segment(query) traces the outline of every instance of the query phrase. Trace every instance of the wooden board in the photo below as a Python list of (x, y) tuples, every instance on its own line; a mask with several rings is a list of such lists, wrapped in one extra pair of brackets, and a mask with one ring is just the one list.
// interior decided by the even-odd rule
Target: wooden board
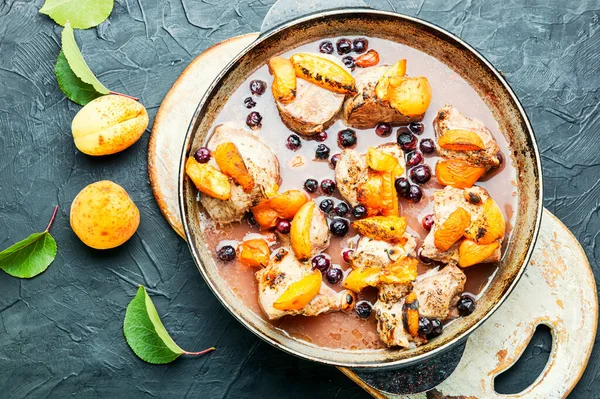
[[(598, 318), (598, 304), (595, 281), (585, 254), (576, 239), (562, 223), (546, 210), (543, 217), (542, 227), (535, 251), (526, 272), (513, 293), (492, 317), (469, 337), (463, 357), (455, 372), (444, 382), (427, 395), (396, 396), (371, 388), (349, 369), (339, 369), (376, 398), (435, 398), (456, 397), (483, 398), (564, 398), (572, 390), (584, 371), (594, 343)], [(247, 34), (218, 43), (197, 57), (184, 71), (165, 98), (157, 114), (151, 136), (149, 154), (149, 172), (152, 189), (161, 211), (175, 231), (183, 237), (177, 194), (179, 161), (185, 135), (193, 114), (206, 89), (229, 60), (256, 38), (258, 34)], [(545, 324), (551, 329), (553, 338), (552, 351), (546, 368), (532, 385), (518, 395), (500, 395), (494, 392), (494, 377), (515, 363), (527, 345), (538, 324)]]

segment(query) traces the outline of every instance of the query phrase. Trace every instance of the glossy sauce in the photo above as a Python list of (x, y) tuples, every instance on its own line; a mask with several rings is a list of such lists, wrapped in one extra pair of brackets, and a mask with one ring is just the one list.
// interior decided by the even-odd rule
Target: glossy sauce
[[(393, 64), (401, 58), (407, 58), (407, 74), (411, 76), (427, 76), (432, 88), (432, 101), (423, 121), (426, 130), (417, 139), (434, 138), (433, 121), (439, 108), (448, 103), (452, 104), (467, 116), (483, 122), (493, 134), (501, 149), (504, 159), (501, 167), (485, 176), (477, 185), (484, 187), (500, 206), (507, 222), (507, 238), (512, 228), (513, 212), (517, 199), (515, 172), (507, 143), (490, 111), (474, 90), (459, 76), (435, 58), (409, 47), (382, 39), (369, 38), (369, 48), (378, 51), (381, 60), (379, 64)], [(280, 192), (290, 189), (301, 189), (305, 180), (310, 177), (320, 181), (327, 178), (334, 179), (334, 172), (328, 161), (315, 161), (315, 150), (320, 141), (302, 139), (302, 147), (294, 152), (285, 147), (287, 138), (291, 133), (281, 121), (271, 91), (272, 78), (265, 65), (257, 70), (232, 94), (217, 118), (214, 126), (228, 122), (247, 129), (245, 122), (249, 112), (256, 111), (263, 115), (262, 128), (254, 132), (276, 153), (280, 163), (282, 181)], [(272, 323), (291, 336), (321, 346), (349, 349), (362, 349), (383, 347), (378, 337), (374, 314), (367, 320), (360, 319), (353, 313), (334, 312), (313, 317), (287, 316)], [(258, 302), (258, 288), (254, 274), (256, 270), (234, 262), (220, 266), (220, 273), (235, 294), (242, 299), (247, 306), (259, 315), (263, 315)], [(423, 197), (419, 203), (415, 204), (404, 198), (400, 199), (400, 214), (408, 219), (409, 225), (408, 231), (416, 236), (419, 247), (427, 232), (421, 227), (421, 220), (426, 215), (432, 213), (433, 193), (441, 187), (433, 176), (428, 184), (422, 185)], [(235, 245), (250, 233), (259, 233), (258, 228), (249, 226), (247, 222), (217, 228), (205, 214), (203, 226), (208, 247), (215, 250), (226, 242)], [(464, 269), (467, 279), (465, 291), (480, 295), (497, 269), (495, 264), (484, 264)], [(327, 252), (333, 263), (347, 272), (349, 268), (342, 259), (341, 253), (343, 249), (353, 245), (357, 238), (356, 233), (351, 229), (348, 235), (341, 239), (333, 237)], [(360, 153), (365, 153), (368, 147), (396, 141), (397, 127), (389, 137), (378, 137), (374, 129), (356, 130), (358, 139), (355, 149)], [(329, 147), (332, 155), (342, 151), (337, 142), (337, 132), (347, 127), (339, 120), (327, 130), (328, 138), (323, 143)], [(252, 96), (249, 87), (249, 81), (259, 79), (267, 82), (267, 89), (262, 96)], [(282, 54), (287, 57), (297, 52), (318, 52), (319, 42), (313, 42)], [(374, 303), (377, 292), (372, 288), (359, 296)], [(429, 165), (434, 173), (437, 156), (424, 155), (425, 163)], [(244, 99), (250, 96), (258, 103), (253, 109), (247, 109), (244, 105)], [(433, 266), (420, 264), (418, 273), (424, 273)], [(318, 203), (326, 197), (318, 193), (310, 195)], [(276, 236), (270, 232), (261, 232), (272, 240)], [(336, 189), (334, 203), (341, 201)], [(333, 289), (342, 290), (341, 285), (335, 285)], [(356, 74), (362, 70), (357, 67), (352, 74)]]

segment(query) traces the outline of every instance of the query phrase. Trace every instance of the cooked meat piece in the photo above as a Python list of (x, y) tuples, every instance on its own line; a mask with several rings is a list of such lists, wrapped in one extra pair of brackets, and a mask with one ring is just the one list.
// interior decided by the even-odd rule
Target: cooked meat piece
[[(311, 83), (298, 77), (297, 81), (296, 98), (291, 102), (286, 105), (276, 100), (276, 104), (283, 123), (291, 130), (301, 135), (310, 136), (323, 131), (333, 124), (337, 116), (343, 105), (345, 95), (331, 91)], [(343, 66), (339, 58), (323, 54), (318, 54), (319, 57), (327, 58)]]
[(388, 242), (377, 240), (363, 236), (358, 241), (357, 246), (354, 252), (351, 256), (351, 263), (353, 268), (374, 267), (382, 267), (401, 258), (408, 256), (415, 256), (415, 252), (416, 242), (413, 236), (405, 232), (404, 237), (408, 239), (406, 245), (388, 243)]
[(500, 149), (489, 129), (479, 122), (471, 119), (465, 116), (452, 105), (446, 105), (439, 110), (433, 124), (437, 140), (447, 131), (454, 129), (462, 129), (474, 132), (481, 138), (485, 146), (485, 150), (471, 151), (460, 151), (438, 148), (438, 152), (441, 157), (451, 159), (459, 159), (467, 161), (478, 166), (492, 167), (500, 165), (500, 160), (498, 156)]
[(390, 284), (380, 288), (377, 302), (374, 307), (378, 323), (377, 328), (380, 338), (388, 347), (398, 347), (405, 348), (418, 346), (428, 341), (425, 338), (420, 336), (414, 337), (405, 329), (402, 318), (406, 295), (410, 292), (411, 284), (393, 285)]
[(413, 292), (417, 295), (419, 307), (419, 312), (420, 316), (444, 320), (448, 317), (453, 300), (463, 292), (466, 279), (465, 273), (453, 263), (444, 267), (441, 271), (430, 272), (424, 275), (413, 284)]
[[(352, 207), (358, 205), (357, 196), (357, 188), (368, 178), (368, 169), (364, 154), (358, 154), (355, 150), (347, 149), (341, 153), (335, 168), (335, 175), (336, 185), (341, 195)], [(406, 165), (403, 153), (400, 147), (394, 143), (387, 143), (377, 146), (376, 148), (388, 154), (396, 157), (403, 168), (406, 169)]]
[(313, 212), (313, 216), (311, 221), (310, 232), (311, 256), (313, 256), (324, 251), (328, 248), (330, 241), (331, 233), (324, 213), (319, 210), (316, 206)]
[(379, 122), (386, 122), (396, 124), (413, 122), (414, 121), (422, 121), (424, 114), (414, 117), (407, 117), (391, 107), (388, 101), (382, 101), (376, 96), (375, 89), (379, 79), (389, 67), (389, 65), (381, 65), (363, 69), (355, 77), (358, 94), (348, 97), (344, 103), (343, 112), (343, 118), (346, 124), (353, 127), (363, 129), (375, 127)]
[[(456, 188), (447, 185), (443, 190), (435, 191), (433, 209), (435, 222), (430, 232), (424, 240), (421, 252), (422, 255), (433, 260), (445, 263), (458, 262), (459, 257), (459, 253), (458, 249), (460, 240), (446, 251), (441, 251), (435, 246), (434, 241), (435, 231), (442, 225), (452, 212), (461, 207), (467, 211), (470, 215), (473, 221), (482, 213), (483, 205), (474, 205), (465, 199), (464, 191), (476, 193), (481, 199), (481, 204), (490, 197), (485, 189), (475, 186), (465, 190)], [(496, 262), (500, 259), (501, 251), (500, 246), (484, 263)]]
[(281, 247), (272, 258), (268, 267), (260, 270), (256, 273), (259, 291), (259, 304), (266, 315), (270, 320), (274, 320), (286, 315), (294, 315), (315, 316), (322, 313), (339, 310), (345, 308), (347, 295), (349, 293), (345, 290), (338, 293), (326, 284), (322, 284), (318, 295), (307, 305), (303, 308), (299, 310), (282, 311), (274, 308), (273, 304), (286, 290), (290, 285), (313, 272), (310, 265), (299, 262), (291, 249)]
[(358, 205), (357, 196), (357, 189), (359, 185), (367, 179), (367, 165), (364, 155), (358, 154), (355, 150), (347, 149), (341, 153), (335, 168), (335, 175), (336, 185), (342, 197), (352, 206)]
[[(230, 179), (232, 186), (232, 194), (230, 200), (224, 201), (204, 195), (200, 196), (202, 205), (214, 221), (219, 224), (225, 224), (241, 220), (246, 212), (263, 198), (263, 193), (275, 191), (281, 182), (279, 162), (273, 151), (255, 135), (249, 131), (230, 125), (225, 124), (217, 126), (207, 145), (210, 150), (214, 151), (218, 145), (227, 142), (234, 142), (244, 160), (245, 165), (255, 181), (255, 188), (247, 194), (242, 188)], [(217, 167), (215, 160), (211, 159), (210, 163)]]

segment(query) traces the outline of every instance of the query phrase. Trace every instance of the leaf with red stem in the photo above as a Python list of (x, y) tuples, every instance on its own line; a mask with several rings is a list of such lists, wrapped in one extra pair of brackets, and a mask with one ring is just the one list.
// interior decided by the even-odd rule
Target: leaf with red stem
[(135, 297), (129, 304), (126, 311), (123, 329), (126, 340), (133, 351), (139, 358), (149, 363), (156, 364), (165, 364), (173, 361), (183, 354), (190, 355), (199, 356), (215, 350), (214, 346), (199, 352), (189, 352), (184, 350), (177, 345), (170, 336), (162, 323), (154, 305), (151, 299), (143, 286), (140, 286)]
[(59, 206), (56, 206), (49, 223), (46, 229), (42, 232), (33, 234), (25, 239), (14, 244), (0, 253), (0, 268), (9, 275), (20, 278), (31, 278), (36, 276), (45, 271), (55, 258), (57, 251), (57, 246), (56, 242), (49, 232), (51, 226), (55, 218)]

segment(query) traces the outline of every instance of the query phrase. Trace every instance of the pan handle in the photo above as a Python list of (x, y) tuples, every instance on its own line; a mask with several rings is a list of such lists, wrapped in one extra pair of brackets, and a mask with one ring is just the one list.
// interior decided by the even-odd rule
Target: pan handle
[(371, 8), (362, 0), (278, 0), (270, 9), (264, 19), (260, 31), (261, 35), (268, 31), (273, 29), (285, 23), (298, 18), (325, 11), (344, 8)]

